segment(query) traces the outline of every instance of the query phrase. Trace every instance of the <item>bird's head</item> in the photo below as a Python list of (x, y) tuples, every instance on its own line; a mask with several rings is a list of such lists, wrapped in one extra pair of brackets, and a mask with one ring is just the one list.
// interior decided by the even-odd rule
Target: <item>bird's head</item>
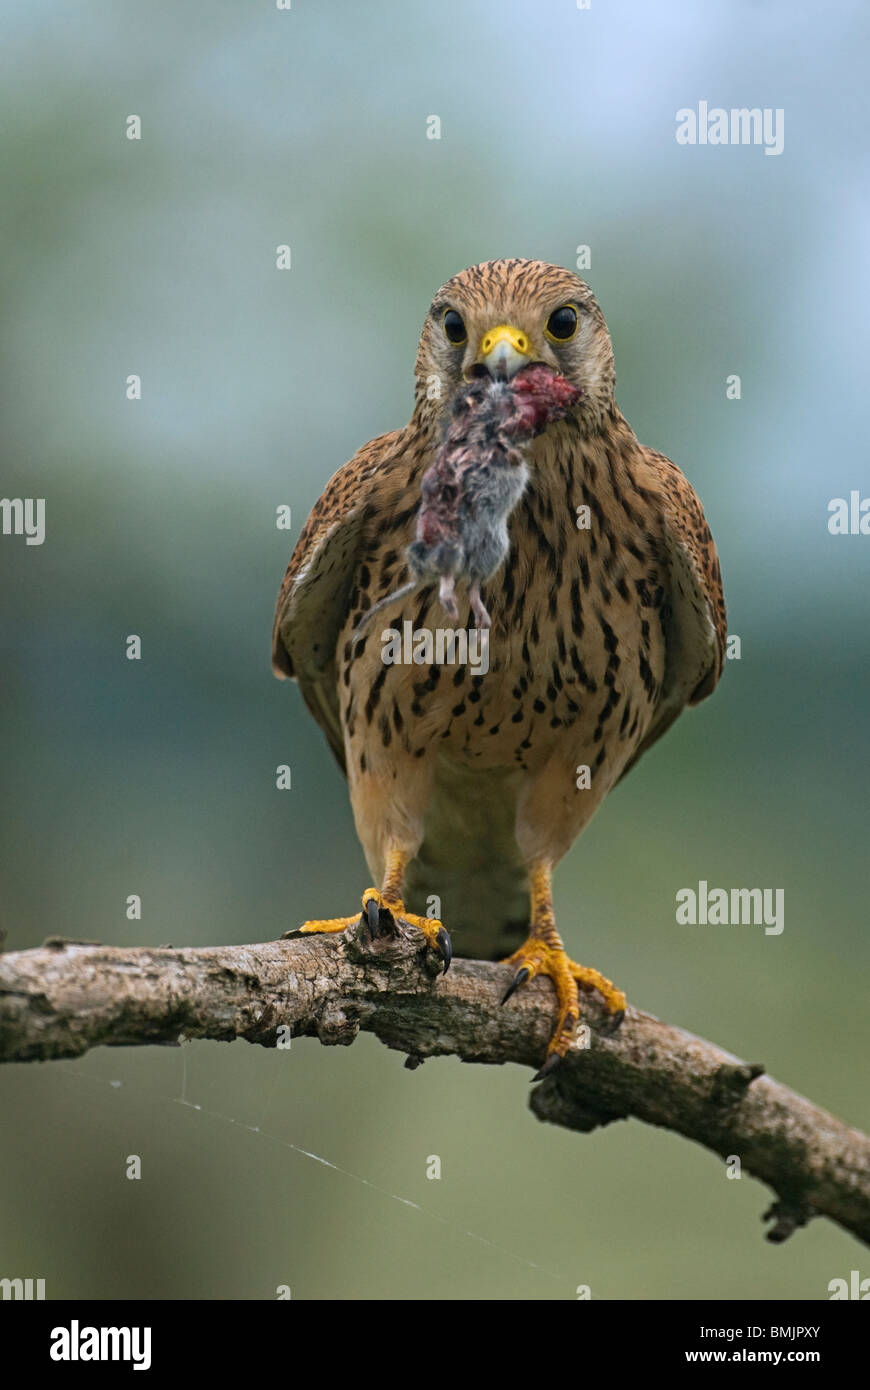
[(446, 283), (435, 296), (423, 328), (416, 363), (415, 415), (430, 424), (444, 419), (459, 383), (482, 373), (509, 379), (522, 367), (537, 362), (547, 364), (582, 392), (571, 413), (590, 430), (598, 427), (613, 404), (614, 372), (612, 348), (605, 320), (588, 286), (570, 270), (538, 261), (513, 259), (489, 261), (462, 271)]

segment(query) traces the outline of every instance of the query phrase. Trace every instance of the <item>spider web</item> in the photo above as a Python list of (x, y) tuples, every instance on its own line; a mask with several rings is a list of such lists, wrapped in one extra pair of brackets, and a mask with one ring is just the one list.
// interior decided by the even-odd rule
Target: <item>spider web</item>
[[(373, 1195), (397, 1204), (432, 1222), (488, 1249), (507, 1260), (543, 1275), (566, 1289), (572, 1287), (566, 1277), (431, 1209), (326, 1157), (265, 1129), (263, 1123), (278, 1085), (277, 1079), (264, 1105), (260, 1123), (253, 1125), (243, 1119), (211, 1109), (188, 1097), (188, 1054), (191, 1042), (182, 1043), (180, 1095), (171, 1096), (148, 1092), (150, 1100), (167, 1106), (178, 1106), (214, 1121), (244, 1131), (262, 1141), (287, 1149), (299, 1157), (321, 1165), (341, 1178), (369, 1190)], [(135, 1094), (137, 1088), (117, 1079), (111, 1079), (76, 1068), (66, 1068), (53, 1074), (82, 1079), (116, 1091), (126, 1086), (129, 1092)]]

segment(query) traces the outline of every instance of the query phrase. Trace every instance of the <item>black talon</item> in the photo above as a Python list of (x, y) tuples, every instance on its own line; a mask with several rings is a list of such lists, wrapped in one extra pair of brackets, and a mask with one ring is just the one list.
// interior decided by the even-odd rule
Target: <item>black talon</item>
[(447, 972), (453, 957), (452, 943), (448, 932), (442, 926), (438, 932), (436, 938), (441, 954), (444, 960), (444, 969), (443, 974)]
[(561, 1062), (562, 1058), (560, 1054), (553, 1052), (546, 1060), (540, 1069), (532, 1079), (532, 1083), (542, 1080), (547, 1076), (550, 1075)]
[(389, 908), (379, 904), (375, 898), (369, 898), (365, 904), (365, 915), (372, 938), (394, 934), (397, 930), (395, 917)]
[(615, 1034), (621, 1026), (625, 1018), (625, 1010), (623, 1009), (613, 1014), (606, 1022), (602, 1031), (608, 1036)]
[(507, 1001), (518, 988), (529, 979), (530, 973), (527, 967), (521, 967), (510, 984), (501, 1001), (502, 1005)]

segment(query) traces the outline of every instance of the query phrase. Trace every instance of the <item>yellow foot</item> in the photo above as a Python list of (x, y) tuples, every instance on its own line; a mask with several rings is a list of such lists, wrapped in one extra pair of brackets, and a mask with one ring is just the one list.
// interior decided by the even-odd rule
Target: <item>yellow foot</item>
[(438, 919), (423, 917), (407, 912), (401, 899), (397, 898), (386, 899), (380, 891), (372, 887), (366, 890), (362, 897), (362, 912), (349, 917), (326, 919), (316, 919), (305, 922), (297, 931), (301, 934), (310, 934), (340, 932), (357, 923), (364, 916), (373, 936), (396, 931), (396, 918), (421, 931), (430, 947), (443, 959), (445, 974), (452, 958), (452, 946), (449, 935)]
[(524, 945), (503, 962), (517, 967), (514, 978), (503, 998), (502, 1004), (522, 985), (539, 974), (552, 978), (556, 993), (558, 1006), (556, 1026), (548, 1047), (546, 1059), (533, 1080), (540, 1080), (555, 1068), (574, 1040), (579, 1017), (579, 987), (588, 990), (597, 989), (611, 1015), (611, 1032), (619, 1027), (624, 1017), (626, 996), (596, 970), (577, 964), (569, 958), (561, 945), (552, 945), (540, 937), (530, 936)]

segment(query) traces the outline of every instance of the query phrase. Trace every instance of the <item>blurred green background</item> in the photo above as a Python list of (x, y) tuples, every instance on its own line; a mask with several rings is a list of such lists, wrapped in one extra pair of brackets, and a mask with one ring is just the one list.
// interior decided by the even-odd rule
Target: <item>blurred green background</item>
[[(123, 943), (213, 944), (270, 939), (306, 918), (348, 912), (368, 880), (341, 778), (296, 689), (271, 678), (268, 641), (275, 595), (302, 521), (330, 475), (363, 441), (408, 419), (416, 338), (433, 292), (460, 267), (498, 255), (538, 257), (573, 266), (578, 244), (592, 247), (588, 278), (613, 331), (620, 404), (641, 439), (674, 457), (700, 492), (721, 553), (731, 629), (743, 642), (714, 699), (683, 719), (610, 800), (557, 875), (557, 912), (571, 952), (614, 978), (637, 1004), (735, 1050), (860, 1127), (870, 1125), (866, 836), (869, 539), (827, 533), (828, 499), (867, 491), (867, 9), (860, 4), (598, 2), (583, 12), (570, 0), (327, 3), (262, 3), (6, 0), (2, 65), (2, 495), (46, 498), (45, 545), (2, 536), (2, 920), (9, 950), (36, 945), (52, 933)], [(413, 1074), (371, 1037), (344, 1051), (301, 1040), (279, 1053), (239, 1044), (96, 1051), (75, 1062), (5, 1067), (0, 1078), (0, 1276), (45, 1277), (49, 1297), (273, 1298), (282, 1283), (298, 1298), (571, 1299), (582, 1282), (599, 1298), (825, 1298), (829, 1280), (867, 1265), (866, 1251), (830, 1223), (817, 1222), (779, 1248), (761, 1238), (768, 1191), (680, 1138), (629, 1121), (586, 1137), (539, 1125), (527, 1111), (528, 1073), (434, 1060)], [(673, 895), (704, 877), (712, 885), (784, 888), (786, 929), (676, 926)], [(785, 152), (676, 145), (675, 111), (698, 104), (784, 108)], [(125, 660), (126, 634), (142, 635), (143, 661)], [(277, 763), (293, 767), (292, 792), (274, 789)], [(127, 894), (142, 894), (143, 921), (126, 921)], [(278, 505), (292, 506), (292, 534), (275, 529)], [(128, 374), (142, 375), (142, 401), (124, 398)], [(126, 1180), (125, 1157), (142, 1156), (143, 1180)], [(292, 271), (275, 269), (275, 247), (292, 246)], [(124, 138), (128, 114), (142, 117), (142, 141)], [(725, 400), (728, 374), (742, 376), (742, 400)], [(441, 1156), (442, 1180), (426, 1180), (428, 1155)], [(441, 116), (442, 140), (426, 139), (428, 115)], [(310, 1150), (370, 1185), (298, 1153)]]

